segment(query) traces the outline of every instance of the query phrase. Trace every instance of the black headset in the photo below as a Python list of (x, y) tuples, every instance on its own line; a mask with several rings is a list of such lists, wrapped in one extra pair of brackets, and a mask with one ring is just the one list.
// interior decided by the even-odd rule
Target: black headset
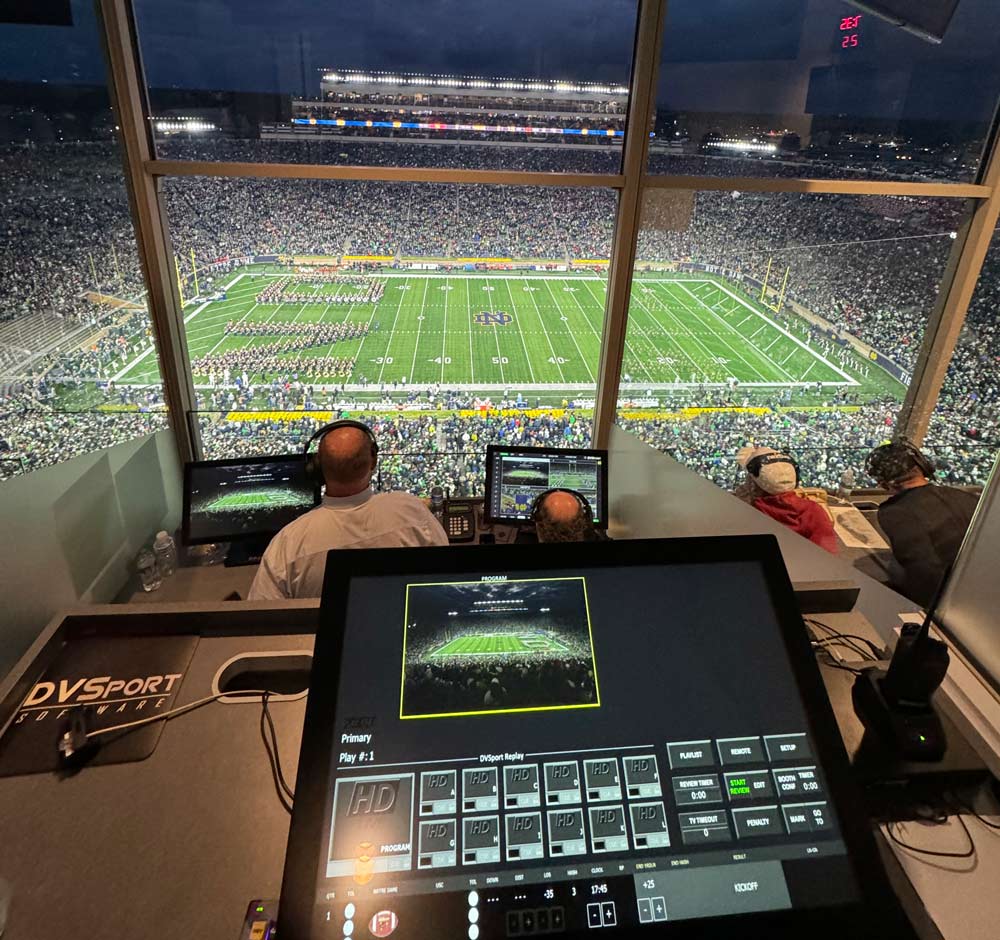
[(319, 429), (310, 437), (305, 446), (303, 453), (305, 464), (305, 474), (310, 481), (318, 487), (325, 483), (320, 459), (318, 453), (310, 453), (310, 448), (317, 440), (321, 442), (323, 437), (332, 431), (342, 428), (351, 427), (363, 431), (368, 438), (371, 446), (371, 453), (373, 460), (377, 459), (379, 449), (377, 441), (371, 429), (364, 423), (349, 419), (341, 419), (325, 425)]
[(588, 500), (580, 493), (572, 489), (555, 487), (547, 490), (537, 496), (532, 505), (530, 516), (532, 523), (537, 523), (541, 512), (542, 505), (547, 497), (552, 494), (560, 492), (572, 495), (576, 500), (580, 509), (584, 513), (588, 523), (593, 523), (593, 513)]
[(754, 457), (747, 462), (746, 467), (747, 472), (755, 478), (759, 477), (762, 469), (765, 465), (777, 463), (789, 463), (795, 470), (795, 487), (798, 488), (800, 484), (800, 472), (797, 463), (790, 457), (784, 455), (773, 453), (775, 454), (765, 454)]
[[(911, 442), (906, 437), (876, 448), (867, 455), (865, 465), (866, 473), (878, 482), (894, 482), (907, 474), (914, 466), (928, 479), (933, 479), (936, 473), (936, 465)], [(894, 472), (888, 476), (884, 474), (891, 468)], [(880, 471), (879, 464), (884, 464)]]

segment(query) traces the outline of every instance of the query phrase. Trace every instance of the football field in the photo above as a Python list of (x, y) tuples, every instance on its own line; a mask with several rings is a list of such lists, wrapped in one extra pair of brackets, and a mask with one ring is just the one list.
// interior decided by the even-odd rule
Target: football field
[(221, 496), (206, 506), (205, 511), (212, 512), (253, 509), (278, 507), (288, 505), (299, 505), (301, 501), (301, 496), (287, 490), (277, 489), (267, 489), (257, 491), (232, 493)]
[[(299, 355), (303, 361), (319, 356), (354, 359), (350, 377), (307, 373), (299, 377), (308, 383), (362, 386), (438, 384), (451, 388), (519, 391), (593, 387), (596, 380), (607, 282), (600, 277), (517, 273), (455, 275), (390, 272), (355, 276), (353, 284), (291, 284), (268, 303), (256, 299), (279, 275), (242, 273), (230, 282), (225, 299), (185, 307), (187, 343), (191, 359), (282, 341), (300, 324), (305, 331), (319, 324), (346, 323), (369, 327), (366, 334), (281, 355), (282, 360)], [(851, 386), (867, 384), (857, 371), (861, 359), (852, 351), (850, 367), (823, 355), (784, 322), (720, 278), (661, 275), (636, 279), (633, 287), (622, 374), (638, 387), (722, 385), (735, 379), (742, 385), (766, 387)], [(128, 385), (156, 381), (156, 358), (148, 354), (122, 368), (114, 380)], [(358, 296), (356, 285), (373, 280), (385, 285), (379, 302), (334, 303), (336, 295)], [(207, 368), (195, 370), (195, 385), (208, 385)], [(245, 335), (225, 331), (228, 323)]]
[(432, 658), (444, 658), (456, 656), (475, 656), (514, 653), (543, 653), (564, 652), (567, 648), (555, 639), (541, 634), (488, 634), (461, 636), (453, 639), (430, 654)]

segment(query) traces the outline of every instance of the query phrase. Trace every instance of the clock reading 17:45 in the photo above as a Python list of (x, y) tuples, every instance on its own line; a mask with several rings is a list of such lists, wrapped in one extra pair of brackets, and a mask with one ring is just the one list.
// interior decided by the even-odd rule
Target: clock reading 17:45
[(846, 49), (859, 46), (859, 35), (858, 31), (862, 14), (857, 15), (844, 17), (840, 20), (841, 42), (841, 47)]

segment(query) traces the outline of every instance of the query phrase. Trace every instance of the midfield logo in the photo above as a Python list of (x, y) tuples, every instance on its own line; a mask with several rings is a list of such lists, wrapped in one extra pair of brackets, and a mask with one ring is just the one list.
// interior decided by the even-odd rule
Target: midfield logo
[(504, 326), (510, 324), (513, 320), (513, 316), (507, 312), (499, 311), (494, 312), (488, 311), (483, 311), (476, 315), (473, 319), (475, 323), (483, 325), (499, 325)]

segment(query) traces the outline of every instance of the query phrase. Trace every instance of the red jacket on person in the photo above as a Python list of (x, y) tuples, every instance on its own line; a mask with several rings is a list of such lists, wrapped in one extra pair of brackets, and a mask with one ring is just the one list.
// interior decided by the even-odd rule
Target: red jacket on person
[(829, 517), (820, 505), (793, 492), (759, 497), (753, 500), (754, 507), (767, 515), (833, 554), (838, 554), (838, 543), (833, 524)]

